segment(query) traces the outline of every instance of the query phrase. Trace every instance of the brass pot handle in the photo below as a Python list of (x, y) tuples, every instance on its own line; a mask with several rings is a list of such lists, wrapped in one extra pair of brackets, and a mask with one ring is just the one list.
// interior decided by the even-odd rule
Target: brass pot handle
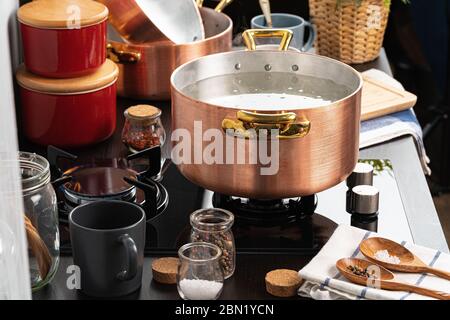
[(116, 63), (127, 64), (135, 64), (140, 61), (141, 57), (141, 53), (137, 52), (130, 51), (126, 51), (121, 49), (116, 48), (112, 43), (108, 43), (107, 46), (107, 57), (111, 60)]
[(250, 138), (253, 133), (259, 134), (259, 130), (263, 129), (268, 130), (275, 129), (279, 129), (278, 139), (287, 139), (300, 138), (305, 136), (309, 133), (311, 126), (310, 120), (304, 119), (297, 119), (297, 115), (292, 112), (288, 112), (277, 114), (271, 114), (252, 112), (241, 110), (236, 113), (236, 119), (225, 118), (222, 122), (222, 127), (224, 131), (229, 132), (230, 129), (234, 131), (234, 135), (239, 137)]
[(285, 29), (247, 29), (242, 34), (244, 42), (248, 50), (252, 51), (256, 50), (256, 44), (255, 39), (260, 38), (268, 38), (272, 37), (281, 38), (279, 48), (280, 51), (287, 51), (289, 47), (290, 43), (292, 39), (293, 33), (291, 30)]
[(221, 0), (214, 10), (217, 12), (221, 12), (230, 4), (235, 0)]
[[(232, 0), (221, 0), (218, 4), (214, 10), (217, 12), (222, 12), (225, 8), (226, 7), (234, 1)], [(203, 5), (204, 0), (196, 0), (196, 3), (198, 7), (202, 7)]]
[(271, 124), (283, 124), (290, 123), (294, 122), (296, 118), (296, 114), (292, 112), (283, 113), (279, 114), (268, 114), (252, 112), (247, 111), (243, 110), (237, 111), (237, 118), (242, 121), (250, 123)]

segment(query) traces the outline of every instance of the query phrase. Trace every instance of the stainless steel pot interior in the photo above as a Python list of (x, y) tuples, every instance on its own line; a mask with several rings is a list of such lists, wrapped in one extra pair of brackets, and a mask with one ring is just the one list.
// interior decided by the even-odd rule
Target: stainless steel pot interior
[[(230, 18), (226, 15), (208, 8), (199, 8), (202, 17), (202, 21), (206, 39), (219, 35), (231, 28), (232, 22)], [(112, 25), (108, 23), (107, 36), (108, 40), (119, 43), (128, 44), (132, 48), (146, 48), (150, 47), (163, 46), (173, 46), (173, 44), (168, 41), (166, 42), (146, 43), (138, 44), (130, 44), (122, 38)], [(194, 42), (187, 44), (184, 44), (187, 45), (197, 46), (199, 42)]]
[(204, 39), (205, 38), (203, 26), (199, 12), (196, 3), (192, 0), (135, 0), (136, 2), (144, 13), (152, 22), (168, 39), (177, 44), (183, 43), (187, 43)]
[[(359, 73), (349, 66), (345, 64), (329, 58), (313, 54), (302, 53), (287, 51), (272, 51), (262, 50), (260, 51), (239, 51), (215, 54), (200, 58), (189, 62), (177, 68), (173, 73), (171, 77), (171, 82), (174, 87), (186, 96), (190, 97), (190, 92), (187, 88), (191, 85), (203, 80), (224, 75), (236, 75), (248, 73), (283, 73), (287, 76), (292, 75), (299, 75), (330, 80), (337, 84), (348, 88), (347, 92), (333, 101), (335, 103), (345, 99), (358, 91), (362, 85), (362, 81)], [(231, 91), (232, 83), (224, 83), (219, 87), (214, 87), (210, 86), (207, 90), (199, 91), (197, 96), (193, 99), (208, 103), (208, 98), (216, 94), (220, 94)], [(252, 85), (257, 88), (261, 78), (255, 77), (253, 81)], [(271, 93), (272, 88), (265, 86), (263, 92)], [(281, 109), (274, 105), (274, 112)], [(242, 109), (242, 106), (236, 106), (235, 109)], [(254, 105), (254, 110), (258, 110), (258, 106)], [(286, 81), (287, 86), (290, 81)]]

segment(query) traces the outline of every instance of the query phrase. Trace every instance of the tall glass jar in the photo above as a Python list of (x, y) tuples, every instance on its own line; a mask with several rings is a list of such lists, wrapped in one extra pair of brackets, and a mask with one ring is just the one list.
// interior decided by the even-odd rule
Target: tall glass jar
[(128, 108), (124, 113), (125, 118), (125, 122), (122, 133), (122, 140), (124, 144), (128, 146), (129, 150), (134, 153), (152, 147), (160, 145), (162, 147), (166, 139), (166, 134), (160, 118), (161, 114), (161, 110), (153, 106), (147, 105), (137, 105)]
[(220, 264), (223, 269), (225, 280), (232, 276), (235, 270), (236, 252), (234, 238), (231, 228), (234, 222), (234, 217), (232, 213), (224, 209), (212, 208), (208, 209), (201, 209), (194, 212), (190, 215), (190, 223), (192, 228), (191, 237), (191, 242), (207, 242), (217, 245), (222, 251), (222, 255), (220, 258)]
[(224, 276), (219, 260), (222, 253), (219, 247), (210, 243), (199, 242), (197, 243), (189, 243), (181, 247), (178, 252), (180, 261), (177, 274), (177, 289), (182, 299), (187, 300), (216, 300), (220, 295), (223, 289)]
[(33, 291), (41, 288), (50, 282), (56, 272), (59, 262), (59, 251), (60, 247), (58, 222), (57, 201), (55, 192), (50, 182), (50, 167), (48, 161), (43, 157), (33, 153), (19, 152), (19, 159), (22, 178), (22, 186), (25, 215), (25, 224), (28, 243), (29, 259), (31, 282)]

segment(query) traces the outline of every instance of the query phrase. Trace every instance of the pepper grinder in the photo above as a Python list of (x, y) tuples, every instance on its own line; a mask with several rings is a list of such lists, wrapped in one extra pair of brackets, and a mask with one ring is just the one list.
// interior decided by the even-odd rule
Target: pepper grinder
[(347, 178), (346, 182), (348, 189), (346, 196), (346, 211), (352, 214), (353, 210), (351, 206), (351, 191), (355, 186), (362, 185), (373, 185), (373, 166), (369, 164), (365, 163), (357, 163), (351, 175)]
[(378, 202), (379, 195), (378, 190), (374, 187), (372, 187), (373, 181), (373, 166), (366, 163), (357, 163), (351, 175), (348, 177), (346, 182), (348, 189), (346, 193), (346, 211), (351, 214), (351, 225), (360, 228), (372, 231), (377, 231), (378, 215)]
[(371, 231), (377, 231), (378, 218), (379, 200), (379, 191), (376, 187), (369, 185), (359, 185), (354, 187), (350, 190), (351, 194), (350, 196), (352, 212), (351, 213), (351, 225), (359, 228), (364, 229)]

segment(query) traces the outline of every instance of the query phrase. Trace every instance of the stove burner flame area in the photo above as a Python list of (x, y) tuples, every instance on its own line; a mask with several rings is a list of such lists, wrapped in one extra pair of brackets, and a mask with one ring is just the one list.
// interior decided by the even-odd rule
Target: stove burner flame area
[(98, 196), (98, 197), (121, 193), (132, 190), (133, 186), (124, 181), (125, 176), (131, 179), (136, 179), (137, 173), (129, 169), (116, 168), (112, 167), (82, 167), (78, 166), (68, 170), (63, 174), (72, 176), (72, 180), (64, 185), (65, 188), (79, 194), (91, 196)]
[[(161, 170), (161, 151), (159, 146), (147, 149), (135, 154), (129, 155), (126, 159), (120, 158), (95, 160), (91, 159), (86, 162), (78, 162), (77, 157), (63, 150), (50, 146), (48, 146), (48, 157), (51, 167), (53, 185), (57, 192), (60, 217), (65, 221), (71, 210), (78, 205), (99, 200), (118, 200), (132, 202), (139, 205), (145, 210), (147, 221), (155, 218), (165, 210), (168, 204), (168, 192), (160, 182), (155, 180)], [(70, 161), (72, 167), (64, 171), (58, 165), (58, 159), (65, 159)], [(132, 167), (130, 160), (140, 159), (140, 166), (144, 166), (143, 171), (139, 172)], [(72, 165), (76, 160), (78, 165)]]

